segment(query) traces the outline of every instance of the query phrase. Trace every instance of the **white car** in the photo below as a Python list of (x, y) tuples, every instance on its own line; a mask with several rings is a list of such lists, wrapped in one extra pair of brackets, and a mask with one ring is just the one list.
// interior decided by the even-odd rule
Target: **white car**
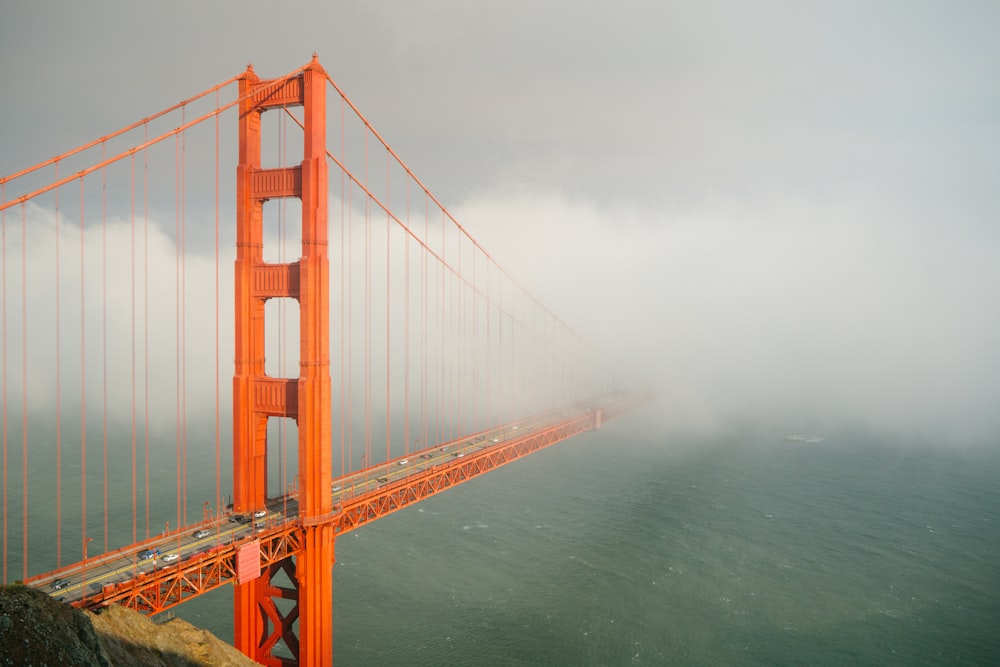
[(211, 535), (211, 531), (206, 529), (201, 529), (192, 534), (195, 539), (200, 539)]
[(171, 553), (172, 554), (167, 554), (162, 557), (162, 562), (166, 563), (173, 562), (179, 559), (179, 554)]
[(401, 466), (404, 466), (408, 464), (408, 460), (406, 459), (402, 459), (398, 461), (397, 464)]
[(253, 517), (256, 518), (263, 518), (267, 516), (267, 510), (258, 510), (253, 513)]

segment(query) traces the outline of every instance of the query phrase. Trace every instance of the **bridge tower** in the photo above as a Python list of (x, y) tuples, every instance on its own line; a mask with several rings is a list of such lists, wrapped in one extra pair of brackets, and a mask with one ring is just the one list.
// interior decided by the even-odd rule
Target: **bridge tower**
[[(332, 569), (334, 561), (331, 484), (331, 390), (329, 348), (329, 266), (327, 242), (326, 74), (315, 57), (296, 77), (271, 81), (259, 79), (250, 66), (239, 79), (239, 163), (237, 169), (237, 253), (235, 265), (235, 364), (233, 394), (234, 511), (244, 513), (265, 508), (267, 486), (267, 420), (272, 417), (294, 418), (298, 427), (299, 538), (301, 547), (297, 555), (268, 568), (260, 577), (259, 552), (255, 571), (253, 549), (237, 558), (238, 568), (247, 562), (246, 575), (239, 575), (234, 594), (235, 646), (247, 655), (264, 664), (283, 664), (271, 651), (280, 638), (304, 666), (332, 664)], [(275, 378), (265, 374), (265, 302), (273, 298), (298, 299), (300, 328), (300, 368), (298, 378)], [(263, 169), (261, 165), (261, 121), (264, 111), (297, 106), (304, 109), (304, 151), (301, 166)], [(302, 215), (301, 259), (288, 263), (268, 263), (263, 260), (263, 207), (266, 200), (299, 196)], [(276, 597), (294, 601), (294, 607), (285, 614), (275, 603)], [(278, 585), (272, 578), (284, 571), (294, 587)]]

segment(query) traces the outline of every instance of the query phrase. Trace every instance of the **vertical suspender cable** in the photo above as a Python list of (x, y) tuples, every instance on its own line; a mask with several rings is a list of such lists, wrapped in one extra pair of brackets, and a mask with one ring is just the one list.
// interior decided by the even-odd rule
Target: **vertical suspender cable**
[(497, 309), (497, 384), (496, 416), (495, 423), (499, 423), (503, 418), (506, 405), (507, 397), (505, 393), (504, 340), (503, 332), (505, 312), (503, 308), (504, 287), (503, 278), (503, 273), (501, 272), (499, 277)]
[[(404, 273), (405, 277), (404, 288), (404, 393), (404, 454), (408, 454), (410, 450), (410, 416), (409, 412), (410, 390), (410, 308), (410, 233), (404, 235)], [(406, 179), (406, 226), (409, 231), (411, 221), (410, 214), (410, 179)]]
[[(447, 392), (444, 407), (449, 422), (448, 435), (448, 441), (456, 438), (456, 425), (459, 413), (460, 401), (456, 396), (456, 386), (457, 374), (460, 364), (460, 340), (457, 340), (456, 331), (456, 313), (458, 309), (458, 303), (456, 287), (457, 276), (446, 269), (444, 273), (446, 290), (445, 295), (446, 313), (447, 311), (446, 324), (448, 349), (455, 349), (454, 353), (447, 353), (445, 367)], [(444, 227), (446, 221), (442, 217), (442, 226)], [(460, 259), (452, 261), (460, 262)], [(443, 268), (447, 269), (447, 265)]]
[(438, 374), (439, 381), (437, 406), (438, 436), (438, 443), (445, 441), (446, 418), (444, 412), (444, 405), (446, 389), (445, 352), (447, 348), (445, 339), (447, 331), (446, 316), (445, 281), (446, 277), (445, 264), (447, 256), (446, 251), (445, 226), (444, 216), (442, 211), (441, 222), (441, 258), (436, 267), (440, 275), (440, 289), (438, 294), (439, 316), (438, 325), (440, 329), (439, 341)]
[(555, 326), (551, 319), (545, 322), (549, 324), (550, 332), (546, 334), (545, 339), (541, 342), (543, 343), (542, 350), (546, 357), (547, 376), (549, 399), (549, 404), (554, 407), (556, 402), (555, 363), (554, 365), (556, 351), (554, 343), (555, 337), (551, 330)]
[(347, 321), (346, 325), (347, 335), (347, 402), (346, 411), (348, 458), (348, 467), (353, 471), (353, 370), (353, 328), (352, 324), (353, 310), (353, 271), (352, 260), (353, 256), (352, 239), (353, 213), (353, 181), (348, 181), (347, 206), (348, 217), (347, 224), (347, 242), (345, 248), (347, 252)]
[(181, 527), (181, 498), (182, 494), (181, 485), (182, 481), (181, 462), (181, 387), (182, 383), (181, 372), (181, 340), (182, 336), (181, 297), (181, 259), (180, 255), (182, 251), (180, 186), (181, 176), (180, 137), (175, 135), (175, 284), (175, 451), (176, 527)]
[[(106, 167), (101, 170), (102, 176), (102, 325), (102, 427), (103, 499), (103, 552), (108, 552), (108, 436), (107, 413), (107, 373), (108, 369), (107, 352), (107, 220), (106, 193)], [(106, 152), (106, 144), (102, 142), (102, 162)]]
[[(434, 424), (436, 432), (436, 444), (440, 444), (443, 440), (441, 420), (442, 408), (441, 404), (443, 391), (443, 351), (444, 339), (443, 316), (443, 268), (440, 262), (434, 262), (434, 284), (435, 302), (434, 319), (437, 332), (435, 350), (434, 383)], [(441, 255), (444, 258), (443, 226), (442, 226)], [(439, 271), (441, 278), (439, 282)]]
[(131, 463), (132, 489), (132, 543), (137, 542), (137, 525), (138, 515), (137, 492), (137, 460), (136, 379), (136, 296), (135, 253), (135, 159), (134, 153), (130, 158), (131, 183), (130, 192), (130, 276), (131, 298), (130, 318), (131, 330), (131, 403), (130, 407), (132, 456)]
[(23, 486), (22, 511), (23, 515), (22, 524), (22, 579), (27, 578), (28, 568), (28, 491), (29, 487), (28, 466), (28, 430), (27, 407), (28, 374), (27, 361), (27, 273), (26, 204), (22, 203), (21, 208), (21, 268), (22, 272), (21, 281), (22, 319), (21, 327), (22, 349), (22, 474)]
[[(0, 321), (2, 342), (2, 445), (3, 511), (3, 530), (2, 577), (1, 581), (5, 586), (7, 582), (8, 550), (8, 470), (7, 462), (8, 442), (8, 411), (7, 356), (7, 271), (6, 236), (7, 229), (6, 208), (0, 214), (0, 261), (2, 265), (0, 269), (0, 288), (3, 292), (0, 296), (0, 307), (3, 311), (0, 315)], [(0, 203), (5, 197), (5, 185), (0, 183)]]
[[(454, 384), (454, 369), (459, 367), (457, 363), (452, 363), (452, 351), (458, 342), (453, 339), (452, 325), (455, 315), (454, 285), (451, 278), (447, 263), (441, 265), (441, 330), (445, 333), (441, 338), (441, 403), (442, 407), (441, 422), (444, 426), (444, 440), (450, 440), (454, 438), (455, 426), (455, 411), (452, 406), (455, 400), (455, 396), (453, 392)], [(444, 252), (448, 251), (448, 230), (442, 214), (441, 219), (441, 246)], [(442, 254), (442, 259), (446, 259), (446, 255)]]
[(457, 353), (457, 360), (455, 360), (455, 390), (456, 420), (457, 425), (456, 436), (460, 436), (463, 432), (462, 405), (462, 375), (464, 371), (465, 346), (463, 322), (464, 312), (464, 300), (465, 290), (460, 281), (464, 278), (462, 271), (462, 251), (461, 236), (457, 234), (456, 239), (457, 259), (456, 264), (458, 274), (451, 277), (452, 293), (452, 310), (453, 334), (455, 338), (453, 345)]
[(477, 337), (478, 329), (478, 300), (477, 269), (476, 254), (477, 250), (473, 246), (472, 253), (472, 259), (473, 265), (472, 274), (472, 347), (471, 351), (472, 355), (471, 363), (472, 377), (472, 418), (473, 430), (479, 430), (477, 418), (478, 383), (477, 353), (478, 343)]
[(491, 328), (491, 315), (493, 308), (493, 297), (491, 292), (490, 275), (490, 262), (487, 256), (485, 271), (486, 286), (485, 291), (486, 296), (485, 311), (485, 348), (484, 352), (485, 362), (485, 402), (485, 425), (490, 426), (494, 425), (492, 397), (492, 388), (495, 381), (493, 374), (493, 366), (491, 340), (492, 335)]
[[(178, 528), (187, 524), (187, 435), (186, 412), (186, 270), (186, 132), (180, 132), (180, 217), (181, 227), (180, 250), (181, 270), (180, 281), (181, 349), (180, 368), (181, 372), (180, 393), (181, 400), (180, 409), (181, 443), (182, 465), (181, 469), (182, 507), (181, 518), (178, 523)], [(185, 118), (186, 106), (181, 106), (182, 126), (186, 125)]]
[[(371, 357), (371, 213), (371, 196), (366, 193), (365, 202), (365, 236), (364, 247), (365, 251), (364, 272), (364, 354), (365, 358), (364, 383), (364, 402), (365, 455), (369, 466), (373, 465), (372, 452), (371, 413), (371, 372), (372, 368)], [(368, 137), (366, 133), (364, 142), (365, 150), (364, 162), (365, 174), (365, 186), (366, 192), (370, 192), (368, 173)]]
[[(143, 153), (144, 160), (143, 171), (143, 239), (144, 243), (143, 254), (143, 284), (144, 294), (143, 298), (144, 368), (144, 490), (145, 515), (145, 536), (148, 540), (150, 533), (150, 495), (149, 472), (149, 326), (149, 220), (148, 212), (149, 198), (149, 163), (148, 148), (144, 148)], [(148, 133), (148, 124), (144, 124), (144, 144)]]
[[(56, 403), (55, 417), (56, 435), (56, 566), (61, 568), (61, 529), (62, 523), (61, 514), (62, 492), (61, 457), (62, 442), (61, 433), (61, 318), (60, 295), (60, 246), (61, 224), (59, 189), (54, 191), (55, 215), (55, 362), (55, 381)], [(58, 180), (58, 171), (59, 163), (57, 160), (54, 164), (55, 170), (55, 176)]]
[[(220, 241), (219, 237), (220, 223), (220, 202), (219, 198), (220, 182), (219, 114), (215, 114), (215, 223), (214, 227), (215, 245), (215, 277), (214, 288), (215, 302), (214, 306), (215, 324), (215, 357), (214, 361), (215, 379), (215, 482), (216, 489), (215, 502), (215, 515), (221, 514), (221, 442), (220, 423), (221, 419), (220, 404), (220, 276)], [(220, 107), (220, 93), (216, 90), (216, 110)]]
[[(428, 273), (429, 252), (425, 246), (422, 250), (423, 259), (422, 266), (421, 296), (422, 300), (422, 322), (423, 334), (421, 346), (423, 353), (423, 358), (421, 368), (421, 423), (423, 442), (423, 448), (427, 448), (430, 444), (429, 437), (429, 410), (428, 406), (429, 384), (429, 349), (430, 345), (428, 307), (429, 292)], [(423, 238), (425, 243), (429, 243), (429, 200), (425, 191), (424, 234)]]
[(505, 322), (507, 347), (505, 351), (506, 368), (505, 397), (507, 410), (504, 415), (505, 420), (510, 420), (516, 411), (516, 368), (515, 337), (516, 301), (513, 284), (508, 280), (504, 280), (507, 291), (507, 302), (505, 314), (506, 318)]
[(390, 291), (391, 279), (390, 273), (391, 225), (391, 219), (388, 209), (388, 204), (391, 200), (390, 187), (390, 157), (387, 151), (386, 156), (386, 200), (387, 204), (386, 219), (386, 341), (386, 357), (385, 361), (386, 367), (386, 431), (385, 435), (386, 441), (386, 460), (391, 459), (390, 408), (390, 311), (391, 295)]
[(531, 347), (534, 341), (532, 337), (537, 335), (535, 326), (536, 320), (533, 314), (537, 312), (534, 308), (535, 303), (526, 292), (522, 292), (526, 299), (523, 330), (524, 334), (521, 340), (521, 372), (523, 384), (521, 392), (522, 409), (521, 414), (526, 415), (530, 405), (529, 393), (531, 389), (529, 369), (534, 369), (530, 355)]
[(86, 416), (86, 339), (85, 316), (86, 311), (85, 286), (85, 210), (84, 206), (85, 194), (84, 180), (81, 176), (80, 182), (80, 326), (81, 372), (81, 517), (82, 551), (86, 553), (87, 543), (87, 502), (86, 498), (87, 482), (87, 454), (86, 447), (87, 443)]
[[(341, 458), (341, 475), (351, 469), (350, 454), (345, 437), (346, 433), (345, 392), (345, 369), (344, 365), (345, 349), (345, 233), (346, 222), (345, 173), (340, 170), (341, 177), (340, 198), (341, 205), (340, 228), (340, 253), (341, 257), (340, 266), (341, 277), (340, 282), (341, 297), (340, 302), (340, 330), (340, 363), (339, 367), (341, 388), (340, 395)], [(345, 105), (341, 98), (341, 164), (344, 164), (345, 148)], [(347, 455), (345, 463), (345, 452)]]

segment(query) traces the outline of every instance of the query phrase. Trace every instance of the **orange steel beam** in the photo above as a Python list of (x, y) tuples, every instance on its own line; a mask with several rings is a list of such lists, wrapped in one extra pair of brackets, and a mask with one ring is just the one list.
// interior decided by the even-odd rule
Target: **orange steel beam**
[[(250, 67), (239, 79), (239, 161), (237, 169), (237, 256), (235, 268), (235, 365), (233, 390), (234, 510), (241, 513), (265, 509), (267, 482), (267, 419), (275, 416), (295, 418), (298, 426), (298, 455), (302, 544), (293, 567), (290, 561), (267, 571), (261, 581), (238, 581), (234, 592), (235, 647), (260, 663), (278, 664), (270, 651), (280, 637), (298, 661), (309, 665), (332, 665), (332, 588), (333, 532), (328, 519), (331, 514), (331, 384), (329, 366), (329, 265), (327, 250), (326, 74), (315, 57), (299, 74), (276, 81), (261, 81)], [(272, 378), (265, 373), (265, 304), (268, 298), (293, 298), (299, 300), (300, 365), (298, 378)], [(273, 169), (261, 168), (261, 116), (266, 110), (291, 106), (304, 107), (304, 148), (301, 166)], [(298, 196), (302, 211), (302, 250), (300, 260), (287, 264), (270, 264), (263, 261), (263, 205), (268, 199)], [(287, 618), (299, 618), (297, 639), (291, 622), (276, 612), (273, 596), (296, 600), (296, 606)], [(270, 583), (272, 574), (286, 573), (297, 593), (291, 595)]]
[(216, 547), (175, 565), (163, 566), (149, 572), (141, 572), (128, 581), (104, 586), (100, 592), (73, 602), (73, 606), (97, 610), (110, 604), (118, 604), (146, 614), (157, 614), (199, 595), (237, 581), (236, 554), (240, 548), (256, 540), (260, 541), (260, 568), (266, 569), (302, 551), (301, 530), (295, 522), (278, 525), (266, 532)]
[(327, 202), (328, 184), (326, 154), (326, 74), (315, 58), (302, 74), (305, 125), (302, 170), (302, 253), (300, 263), (300, 375), (298, 387), (298, 439), (299, 515), (302, 521), (304, 548), (297, 558), (293, 581), (298, 588), (298, 646), (289, 646), (303, 665), (332, 665), (333, 656), (332, 599), (333, 584), (334, 534), (328, 518), (334, 512), (331, 494), (332, 474), (332, 406), (329, 349), (329, 267), (327, 237)]
[[(264, 333), (265, 299), (254, 292), (255, 278), (263, 262), (263, 198), (257, 197), (255, 176), (261, 169), (261, 110), (257, 107), (253, 93), (262, 83), (250, 67), (239, 79), (239, 158), (236, 181), (237, 193), (236, 205), (237, 255), (235, 263), (235, 344), (233, 398), (233, 505), (236, 512), (248, 512), (264, 505), (266, 493), (266, 427), (268, 412), (256, 410), (258, 387), (265, 382)], [(253, 581), (235, 583), (234, 589), (234, 645), (255, 660), (264, 621), (258, 610), (261, 604), (260, 591)]]
[(601, 412), (597, 412), (558, 423), (515, 439), (496, 444), (434, 466), (417, 474), (391, 481), (376, 490), (359, 495), (343, 501), (340, 510), (335, 519), (335, 530), (338, 535), (360, 527), (391, 513), (551, 445), (583, 432), (596, 429)]

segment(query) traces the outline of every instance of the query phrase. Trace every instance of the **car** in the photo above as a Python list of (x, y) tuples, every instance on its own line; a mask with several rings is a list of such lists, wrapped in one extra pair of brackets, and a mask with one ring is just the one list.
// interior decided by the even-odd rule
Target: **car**
[(427, 453), (422, 453), (424, 454), (420, 454), (420, 458), (426, 459), (430, 459), (431, 458), (431, 454)]
[(207, 529), (201, 529), (192, 534), (195, 539), (200, 539), (211, 535), (211, 531)]
[(71, 583), (69, 579), (61, 578), (53, 581), (51, 585), (52, 590), (58, 590), (62, 589), (66, 587)]
[(466, 456), (464, 452), (457, 452), (453, 454), (454, 457), (459, 458)]
[(264, 521), (258, 521), (254, 524), (254, 528), (258, 530), (264, 529), (266, 526), (266, 522)]
[(378, 477), (376, 481), (381, 482), (379, 483), (384, 483), (388, 482), (388, 478), (384, 476), (382, 477)]
[(510, 428), (513, 430), (517, 430), (518, 429), (518, 425), (514, 425)]
[(266, 509), (262, 509), (254, 512), (253, 515), (254, 518), (263, 518), (267, 516), (267, 511)]
[(155, 558), (158, 553), (158, 551), (151, 549), (140, 551), (137, 555), (138, 560), (142, 561), (151, 559)]
[(167, 554), (163, 556), (161, 560), (165, 563), (173, 562), (179, 559), (179, 554), (171, 553), (172, 554)]
[(332, 492), (337, 492), (342, 490), (342, 486), (338, 485), (337, 485), (332, 488)]
[(401, 466), (404, 466), (408, 464), (408, 460), (406, 459), (402, 459), (398, 461), (397, 464)]
[(498, 443), (500, 440), (500, 438), (498, 437), (496, 437), (491, 440), (492, 443)]

